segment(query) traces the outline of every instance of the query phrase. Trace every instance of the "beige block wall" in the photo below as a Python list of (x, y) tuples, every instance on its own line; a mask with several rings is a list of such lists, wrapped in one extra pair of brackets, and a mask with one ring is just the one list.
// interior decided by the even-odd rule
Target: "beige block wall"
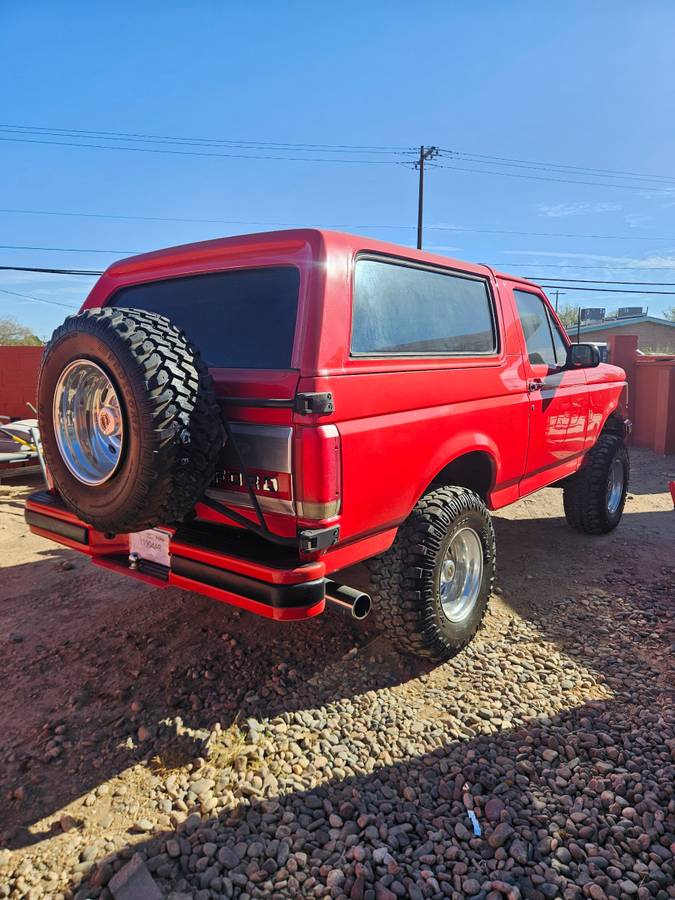
[[(638, 338), (638, 348), (642, 350), (656, 350), (666, 353), (675, 353), (675, 328), (657, 323), (646, 323), (634, 324), (626, 323), (626, 324), (606, 329), (600, 329), (585, 333), (581, 330), (581, 341), (596, 342), (606, 342), (609, 336), (615, 334), (636, 334)], [(576, 329), (572, 328), (568, 332), (574, 342), (576, 339)]]

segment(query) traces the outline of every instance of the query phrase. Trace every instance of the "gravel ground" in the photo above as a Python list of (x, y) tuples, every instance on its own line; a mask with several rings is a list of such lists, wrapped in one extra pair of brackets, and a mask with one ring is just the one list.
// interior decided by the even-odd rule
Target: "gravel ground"
[[(564, 524), (560, 491), (549, 489), (495, 515), (499, 561), (496, 593), (486, 623), (468, 651), (434, 669), (393, 653), (371, 619), (359, 628), (335, 612), (300, 625), (280, 626), (179, 590), (150, 590), (131, 580), (92, 568), (84, 558), (25, 532), (21, 505), (30, 485), (0, 486), (0, 801), (0, 898), (109, 898), (132, 866), (145, 866), (166, 899), (321, 897), (380, 900), (435, 898), (675, 898), (674, 710), (672, 705), (675, 586), (675, 514), (664, 484), (675, 476), (675, 459), (633, 450), (634, 478), (623, 522), (614, 534), (596, 539), (577, 535)], [(355, 569), (351, 583), (363, 583), (364, 571)]]

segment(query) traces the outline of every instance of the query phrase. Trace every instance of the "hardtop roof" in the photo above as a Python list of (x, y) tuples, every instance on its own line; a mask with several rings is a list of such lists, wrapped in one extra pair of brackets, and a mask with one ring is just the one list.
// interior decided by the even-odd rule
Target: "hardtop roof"
[(470, 262), (366, 236), (318, 228), (300, 228), (257, 232), (177, 245), (124, 258), (111, 264), (105, 274), (110, 277), (120, 277), (136, 272), (161, 269), (178, 264), (217, 263), (221, 258), (235, 255), (237, 251), (246, 252), (258, 251), (264, 253), (266, 248), (279, 251), (285, 247), (297, 249), (303, 246), (309, 247), (313, 255), (319, 259), (325, 259), (333, 252), (372, 252), (484, 275), (491, 273), (494, 277), (531, 285), (535, 284), (521, 277), (498, 272), (487, 264)]

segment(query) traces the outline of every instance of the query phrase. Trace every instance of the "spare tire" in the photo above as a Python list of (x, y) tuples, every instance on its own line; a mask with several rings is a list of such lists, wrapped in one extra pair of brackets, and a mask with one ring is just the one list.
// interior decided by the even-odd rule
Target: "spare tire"
[(39, 375), (38, 418), (46, 463), (63, 500), (78, 517), (103, 532), (127, 533), (181, 520), (190, 513), (212, 479), (222, 440), (222, 425), (213, 382), (198, 351), (172, 322), (159, 314), (132, 309), (106, 308), (88, 310), (70, 317), (57, 328), (45, 350)]

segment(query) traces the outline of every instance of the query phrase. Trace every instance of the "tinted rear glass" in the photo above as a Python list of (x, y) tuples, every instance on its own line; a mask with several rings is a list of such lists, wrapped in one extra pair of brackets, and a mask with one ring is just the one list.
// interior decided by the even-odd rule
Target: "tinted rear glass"
[(187, 334), (210, 367), (279, 369), (290, 368), (296, 320), (299, 290), (299, 270), (294, 267), (268, 267), (213, 273), (145, 283), (124, 288), (115, 293), (108, 305), (156, 312), (167, 317)]
[(461, 354), (466, 355), (491, 353), (496, 347), (491, 301), (486, 282), (481, 278), (363, 258), (356, 263), (353, 304), (352, 353), (362, 355), (450, 355)]

